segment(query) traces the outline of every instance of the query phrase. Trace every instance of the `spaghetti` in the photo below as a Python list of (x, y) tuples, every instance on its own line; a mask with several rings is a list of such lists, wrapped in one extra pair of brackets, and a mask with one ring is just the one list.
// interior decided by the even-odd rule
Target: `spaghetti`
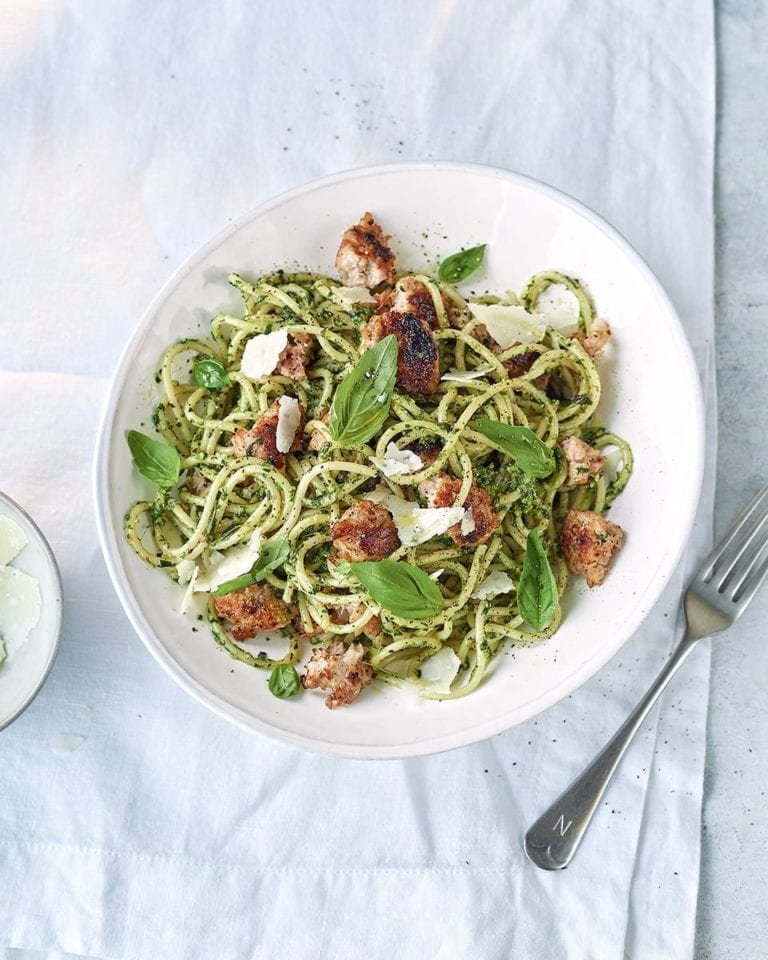
[[(306, 636), (314, 643), (355, 640), (379, 617), (382, 629), (365, 642), (365, 659), (379, 680), (416, 688), (423, 698), (445, 699), (463, 696), (477, 687), (504, 641), (528, 644), (553, 635), (560, 623), (559, 603), (546, 626), (534, 630), (524, 619), (518, 594), (531, 532), (537, 530), (560, 596), (569, 573), (557, 541), (565, 514), (573, 509), (604, 513), (629, 480), (633, 461), (628, 443), (594, 422), (602, 387), (595, 362), (584, 347), (595, 326), (593, 301), (579, 282), (556, 272), (534, 275), (518, 298), (508, 293), (503, 302), (519, 306), (536, 319), (540, 297), (554, 285), (569, 290), (578, 304), (578, 333), (573, 337), (544, 322), (540, 339), (501, 349), (480, 326), (470, 303), (452, 286), (425, 275), (412, 278), (431, 296), (442, 377), (434, 394), (418, 398), (394, 386), (387, 417), (374, 437), (353, 447), (335, 444), (327, 414), (343, 381), (360, 359), (362, 330), (375, 308), (343, 299), (338, 282), (322, 275), (276, 273), (251, 282), (234, 273), (229, 280), (244, 297), (244, 316), (220, 314), (211, 321), (210, 338), (182, 340), (168, 348), (158, 374), (162, 397), (153, 417), (158, 434), (179, 454), (181, 474), (177, 484), (130, 508), (125, 521), (126, 537), (141, 559), (178, 577), (180, 564), (188, 560), (201, 569), (259, 534), (261, 542), (288, 541), (285, 561), (261, 580), (293, 613), (287, 653), (278, 659), (238, 644), (209, 600), (207, 615), (215, 641), (241, 662), (264, 669), (299, 662)], [(346, 509), (377, 487), (379, 503), (391, 495), (419, 507), (424, 481), (447, 474), (461, 481), (454, 505), (461, 508), (474, 484), (489, 493), (499, 523), (492, 535), (476, 546), (458, 545), (446, 533), (411, 546), (400, 544), (388, 559), (407, 563), (429, 575), (441, 593), (442, 610), (416, 619), (400, 616), (372, 598), (349, 563), (337, 562), (331, 531)], [(237, 456), (233, 447), (234, 432), (248, 427), (287, 394), (297, 399), (306, 415), (297, 452), (286, 452), (282, 468), (256, 456)], [(272, 373), (253, 379), (240, 369), (244, 350), (251, 338), (276, 331), (313, 338), (317, 349), (303, 379)], [(477, 426), (481, 417), (498, 424), (528, 427), (553, 456), (553, 470), (545, 477), (532, 476)], [(613, 450), (613, 461), (584, 483), (570, 483), (562, 442), (573, 435), (598, 450)], [(380, 468), (394, 446), (401, 451), (432, 447), (436, 455), (413, 471), (384, 476)], [(423, 666), (446, 647), (455, 654), (456, 674), (445, 687), (421, 676)], [(197, 385), (190, 370), (203, 359), (217, 361), (226, 372), (225, 389)], [(512, 585), (503, 592), (493, 592), (500, 573)], [(340, 607), (352, 612), (346, 619), (332, 615)], [(499, 298), (484, 297), (482, 305), (500, 304)]]

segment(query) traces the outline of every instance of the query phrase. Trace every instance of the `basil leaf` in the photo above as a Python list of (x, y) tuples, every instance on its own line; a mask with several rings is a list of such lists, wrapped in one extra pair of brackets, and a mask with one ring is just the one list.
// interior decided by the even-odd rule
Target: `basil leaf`
[(329, 420), (331, 436), (337, 444), (345, 446), (359, 446), (377, 433), (387, 419), (396, 378), (398, 354), (397, 341), (394, 335), (389, 335), (364, 353), (354, 368), (346, 375), (336, 391), (331, 408)]
[(269, 541), (260, 548), (259, 554), (251, 572), (255, 576), (257, 581), (262, 579), (270, 572), (283, 564), (290, 554), (290, 545), (287, 539), (279, 539)]
[(245, 588), (257, 582), (250, 570), (244, 574), (224, 582), (211, 592), (211, 596), (218, 597), (225, 596), (231, 593)]
[(213, 390), (222, 390), (227, 388), (231, 385), (231, 381), (224, 367), (221, 362), (213, 358), (204, 358), (195, 363), (193, 370), (193, 376), (195, 383), (198, 387), (207, 388)]
[(385, 559), (375, 562), (350, 563), (351, 571), (374, 601), (395, 615), (407, 619), (418, 619), (434, 616), (442, 610), (444, 605), (443, 598), (438, 585), (425, 573), (416, 567), (404, 562)]
[(440, 263), (438, 271), (438, 277), (441, 281), (453, 284), (458, 284), (478, 269), (483, 261), (487, 244), (480, 245), (452, 254)]
[(538, 631), (545, 629), (551, 622), (559, 608), (559, 601), (556, 582), (538, 531), (534, 529), (529, 531), (523, 565), (517, 593), (520, 614), (529, 625)]
[(162, 487), (167, 488), (174, 486), (179, 477), (181, 462), (178, 452), (168, 444), (152, 438), (134, 430), (130, 430), (127, 434), (127, 440), (134, 463), (141, 474), (148, 479)]
[(224, 596), (235, 591), (243, 589), (264, 579), (268, 573), (284, 563), (290, 553), (290, 543), (284, 539), (270, 541), (261, 546), (256, 560), (248, 572), (219, 585), (210, 595), (218, 597)]
[(271, 671), (268, 681), (268, 686), (271, 693), (282, 700), (296, 695), (300, 689), (300, 682), (298, 674), (295, 668), (292, 664), (279, 664)]
[(528, 475), (538, 478), (548, 477), (555, 468), (555, 459), (552, 450), (538, 438), (536, 434), (527, 427), (510, 425), (486, 418), (482, 418), (475, 423), (475, 428), (513, 458), (517, 465)]

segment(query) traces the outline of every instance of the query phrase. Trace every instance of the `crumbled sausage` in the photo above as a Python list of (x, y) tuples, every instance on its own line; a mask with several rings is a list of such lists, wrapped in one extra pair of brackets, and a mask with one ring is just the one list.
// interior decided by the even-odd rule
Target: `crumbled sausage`
[(499, 343), (492, 336), (485, 325), (481, 323), (476, 323), (470, 330), (471, 335), (483, 345), (489, 349), (496, 353), (500, 352), (501, 348)]
[(294, 379), (307, 379), (307, 368), (312, 362), (316, 353), (317, 343), (314, 337), (308, 334), (297, 333), (288, 335), (288, 344), (281, 353), (274, 373)]
[(382, 505), (366, 500), (360, 500), (347, 509), (331, 528), (331, 534), (336, 551), (344, 559), (350, 562), (359, 562), (382, 559), (396, 550), (400, 544), (396, 526), (390, 512)]
[(560, 444), (566, 459), (568, 471), (567, 480), (568, 485), (583, 485), (588, 483), (591, 477), (596, 476), (602, 469), (606, 461), (605, 456), (597, 449), (587, 444), (579, 438), (574, 436), (569, 436), (562, 440)]
[(418, 439), (407, 445), (406, 449), (414, 453), (419, 456), (426, 467), (430, 466), (434, 463), (442, 449), (442, 445), (440, 441), (436, 440)]
[(591, 358), (596, 359), (601, 356), (607, 343), (611, 336), (611, 331), (607, 322), (601, 319), (597, 319), (593, 324), (590, 333), (586, 335), (580, 332), (575, 332), (571, 336), (581, 344), (585, 351)]
[(596, 512), (581, 510), (569, 510), (565, 518), (560, 536), (560, 543), (570, 573), (584, 575), (588, 586), (593, 587), (602, 583), (613, 555), (621, 546), (624, 535), (622, 528), (610, 522)]
[[(278, 469), (283, 469), (285, 464), (285, 454), (277, 450), (277, 428), (280, 407), (279, 401), (275, 401), (264, 414), (257, 418), (250, 430), (240, 428), (233, 433), (232, 444), (235, 455), (239, 457), (254, 457), (269, 461)], [(305, 415), (303, 406), (299, 404), (301, 419), (289, 452), (297, 452), (302, 449), (303, 439), (303, 430)]]
[(439, 473), (433, 477), (422, 481), (418, 487), (419, 492), (426, 500), (429, 507), (452, 507), (462, 483), (444, 473)]
[[(447, 534), (458, 547), (475, 546), (485, 542), (500, 525), (499, 517), (492, 505), (490, 496), (486, 490), (473, 483), (463, 505), (471, 514), (474, 525), (473, 529), (465, 533), (461, 533), (461, 524), (455, 524), (447, 530)], [(453, 506), (463, 483), (443, 473), (439, 473), (433, 477), (419, 483), (419, 492), (426, 500), (429, 507), (448, 507)]]
[(309, 625), (305, 624), (300, 615), (298, 610), (294, 606), (291, 622), (291, 626), (300, 639), (311, 640), (324, 632), (322, 627), (310, 618)]
[[(341, 625), (350, 623), (360, 618), (366, 611), (366, 606), (362, 603), (353, 603), (329, 607), (329, 616), (332, 623)], [(363, 634), (373, 640), (381, 634), (382, 626), (381, 619), (376, 615), (372, 615), (365, 624), (355, 629), (355, 635)]]
[[(510, 358), (505, 362), (505, 366), (508, 372), (509, 378), (518, 378), (524, 376), (538, 359), (540, 355), (537, 351), (527, 351)], [(541, 374), (533, 380), (533, 384), (540, 390), (546, 390), (552, 374), (547, 370), (545, 373)]]
[[(529, 371), (540, 355), (537, 351), (525, 351), (506, 360), (504, 365), (510, 378), (516, 378), (523, 377)], [(484, 324), (478, 323), (471, 329), (472, 336), (493, 352), (497, 354), (503, 352), (501, 346), (489, 332)], [(545, 372), (533, 380), (534, 386), (541, 390), (546, 390), (551, 377), (551, 372)]]
[[(323, 449), (329, 441), (325, 433), (315, 427), (311, 432), (308, 444), (309, 451), (317, 452)], [(325, 407), (318, 411), (318, 419), (328, 427), (329, 421), (329, 408)]]
[(234, 638), (240, 641), (249, 639), (257, 635), (260, 631), (280, 628), (290, 623), (291, 615), (289, 609), (281, 600), (273, 595), (269, 587), (263, 584), (254, 584), (220, 597), (212, 597), (216, 613), (231, 624), (230, 630)]
[(373, 668), (364, 661), (364, 649), (361, 643), (353, 643), (348, 646), (338, 640), (327, 646), (314, 649), (301, 678), (302, 685), (308, 689), (320, 688), (329, 692), (325, 701), (327, 708), (333, 709), (341, 705), (350, 704), (357, 699), (362, 691), (373, 680)]
[(388, 290), (377, 297), (377, 313), (384, 313), (390, 311), (402, 314), (409, 314), (417, 317), (425, 322), (432, 331), (438, 326), (437, 315), (431, 294), (423, 282), (412, 276), (405, 276), (398, 280), (394, 288)]
[(372, 315), (363, 326), (361, 349), (366, 350), (392, 333), (397, 339), (398, 351), (397, 384), (403, 390), (413, 395), (428, 396), (436, 391), (440, 383), (439, 352), (428, 322), (413, 313), (403, 314), (394, 311)]
[(370, 289), (384, 282), (394, 283), (396, 275), (395, 270), (395, 257), (388, 244), (390, 237), (384, 234), (370, 212), (366, 212), (358, 223), (344, 232), (336, 257), (336, 265), (343, 284), (350, 286), (364, 286)]
[(188, 485), (193, 494), (200, 495), (210, 486), (211, 480), (198, 470), (196, 469), (191, 473)]

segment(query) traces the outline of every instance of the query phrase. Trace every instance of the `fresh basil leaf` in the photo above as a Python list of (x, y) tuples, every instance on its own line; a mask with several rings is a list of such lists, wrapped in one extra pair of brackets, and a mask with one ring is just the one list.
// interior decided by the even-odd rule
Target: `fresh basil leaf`
[(440, 263), (438, 271), (438, 277), (441, 281), (453, 284), (458, 284), (478, 269), (483, 261), (487, 244), (480, 245), (452, 254)]
[(534, 529), (529, 531), (523, 565), (517, 593), (520, 614), (529, 625), (538, 631), (545, 629), (551, 622), (559, 608), (559, 601), (556, 582), (538, 531)]
[(528, 475), (538, 478), (548, 477), (555, 469), (555, 459), (552, 450), (538, 438), (536, 434), (527, 427), (506, 424), (486, 418), (482, 418), (474, 423), (475, 428), (513, 458), (517, 465)]
[(204, 358), (195, 363), (193, 370), (193, 377), (195, 382), (198, 387), (214, 390), (222, 390), (227, 388), (231, 385), (231, 381), (224, 367), (221, 362), (213, 358)]
[(284, 563), (290, 553), (290, 543), (284, 539), (270, 541), (262, 545), (256, 560), (248, 572), (221, 584), (210, 595), (218, 597), (243, 589), (264, 579), (268, 573)]
[(425, 573), (416, 567), (404, 562), (385, 559), (380, 561), (355, 563), (350, 564), (351, 571), (374, 601), (395, 615), (407, 619), (417, 619), (435, 616), (443, 609), (444, 604), (442, 594), (437, 584)]
[(226, 596), (230, 593), (243, 589), (254, 584), (256, 580), (250, 570), (244, 574), (224, 582), (211, 592), (211, 596), (218, 597)]
[(377, 433), (387, 419), (396, 378), (398, 354), (397, 341), (394, 335), (389, 335), (365, 352), (352, 370), (346, 375), (336, 391), (331, 407), (329, 419), (331, 436), (336, 443), (342, 446), (359, 446)]
[(262, 579), (270, 572), (283, 564), (290, 554), (290, 545), (287, 539), (276, 539), (263, 544), (260, 549), (258, 557), (251, 570), (257, 581)]
[(270, 673), (268, 681), (268, 686), (271, 693), (275, 696), (281, 699), (289, 698), (294, 696), (299, 692), (301, 687), (299, 677), (295, 667), (291, 664), (278, 664)]
[(141, 474), (148, 479), (162, 487), (167, 488), (174, 486), (179, 477), (181, 462), (178, 452), (171, 446), (163, 442), (152, 438), (134, 430), (130, 430), (127, 434), (127, 440), (134, 463)]

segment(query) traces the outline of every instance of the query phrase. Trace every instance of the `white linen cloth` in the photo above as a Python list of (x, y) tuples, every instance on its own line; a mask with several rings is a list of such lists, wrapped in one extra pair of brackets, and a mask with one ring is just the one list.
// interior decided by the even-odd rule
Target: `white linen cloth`
[[(66, 595), (65, 630), (57, 663), (43, 691), (25, 715), (0, 735), (0, 959), (67, 954), (130, 960), (399, 957), (677, 960), (693, 955), (709, 650), (695, 653), (633, 745), (579, 856), (565, 873), (546, 874), (525, 861), (520, 842), (526, 828), (617, 727), (662, 664), (674, 640), (681, 585), (709, 539), (713, 481), (712, 281), (713, 19), (711, 4), (583, 0), (391, 3), (110, 2), (42, 0), (5, 6), (0, 25), (0, 487), (26, 505), (47, 534), (60, 561)], [(430, 758), (380, 763), (330, 760), (246, 734), (208, 712), (176, 687), (143, 649), (119, 607), (98, 549), (91, 504), (90, 463), (102, 401), (117, 357), (146, 303), (170, 271), (231, 217), (284, 189), (337, 170), (376, 162), (429, 158), (480, 161), (528, 173), (572, 193), (615, 224), (649, 261), (678, 307), (696, 352), (709, 403), (709, 462), (697, 531), (670, 589), (643, 627), (599, 676), (541, 717), (482, 744)]]

